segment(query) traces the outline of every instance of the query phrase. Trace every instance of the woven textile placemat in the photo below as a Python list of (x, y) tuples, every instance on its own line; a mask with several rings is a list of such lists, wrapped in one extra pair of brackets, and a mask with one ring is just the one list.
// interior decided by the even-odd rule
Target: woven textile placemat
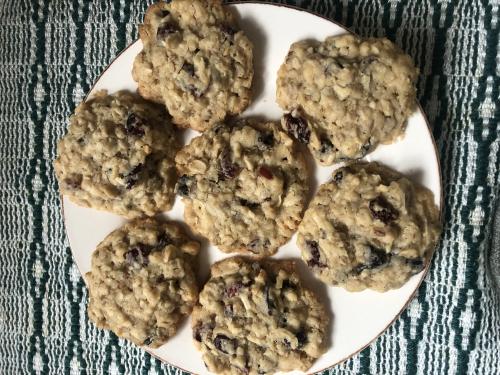
[[(121, 0), (1, 0), (0, 8), (0, 374), (170, 374), (181, 371), (161, 363), (134, 346), (94, 327), (86, 317), (86, 289), (71, 256), (63, 225), (57, 185), (52, 167), (57, 141), (65, 132), (68, 117), (109, 62), (137, 36), (138, 25), (149, 2)], [(413, 57), (421, 72), (418, 84), (419, 99), (432, 125), (441, 160), (445, 199), (444, 232), (429, 273), (419, 290), (417, 297), (397, 321), (369, 347), (348, 361), (330, 370), (330, 374), (500, 374), (500, 299), (493, 284), (495, 270), (488, 270), (487, 259), (498, 251), (499, 241), (492, 241), (494, 213), (498, 194), (500, 158), (499, 143), (499, 6), (497, 0), (364, 0), (304, 1), (280, 1), (314, 11), (341, 23), (364, 36), (387, 36)]]

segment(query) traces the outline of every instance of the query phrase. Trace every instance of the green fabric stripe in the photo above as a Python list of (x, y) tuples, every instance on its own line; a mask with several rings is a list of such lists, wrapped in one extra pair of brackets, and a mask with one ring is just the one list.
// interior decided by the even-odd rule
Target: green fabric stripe
[[(86, 70), (83, 66), (84, 56), (84, 42), (85, 38), (84, 31), (85, 22), (87, 22), (89, 14), (89, 6), (88, 2), (71, 1), (71, 6), (72, 10), (71, 15), (72, 22), (75, 26), (76, 43), (75, 58), (70, 68), (70, 73), (69, 82), (66, 92), (66, 99), (70, 108), (75, 108), (77, 104), (73, 99), (73, 92), (77, 84), (81, 84), (83, 89), (86, 93), (90, 87), (87, 83), (87, 79)], [(82, 342), (78, 339), (80, 336), (80, 306), (77, 304), (71, 304), (71, 328), (70, 333), (72, 340), (69, 340), (68, 347), (65, 358), (65, 370), (66, 374), (70, 374), (72, 357), (76, 357), (81, 365), (80, 373), (85, 374)], [(75, 285), (72, 283), (68, 283), (68, 299), (73, 300), (73, 292), (77, 297), (77, 301), (83, 301), (83, 292), (84, 284), (82, 279)], [(65, 269), (65, 274), (69, 276), (73, 262), (67, 262)], [(69, 248), (68, 253), (71, 255)]]
[[(84, 363), (84, 359), (82, 353), (82, 347), (80, 339), (80, 323), (79, 325), (80, 307), (78, 304), (71, 304), (71, 323), (70, 340), (68, 340), (68, 345), (65, 360), (65, 373), (69, 375), (71, 368), (71, 362), (74, 357), (76, 357), (80, 363)], [(69, 281), (68, 286), (68, 296), (71, 296), (74, 292), (77, 301), (83, 301), (83, 292), (84, 284), (81, 280), (75, 285)], [(65, 267), (65, 274), (69, 276), (72, 265), (70, 262), (66, 262)], [(71, 251), (68, 247), (65, 252), (71, 257)], [(81, 374), (85, 373), (83, 367), (80, 371)]]
[[(42, 4), (42, 9), (39, 3), (33, 3), (32, 21), (37, 26), (34, 40), (36, 41), (35, 62), (31, 67), (32, 82), (29, 88), (30, 95), (31, 119), (35, 126), (34, 131), (34, 158), (30, 160), (30, 165), (28, 173), (28, 181), (32, 182), (37, 174), (46, 182), (43, 178), (45, 169), (41, 157), (43, 150), (43, 125), (46, 113), (45, 100), (40, 105), (41, 112), (38, 116), (35, 109), (38, 107), (35, 101), (35, 89), (37, 83), (45, 85), (42, 69), (44, 60), (45, 43), (44, 24), (47, 14), (47, 4)], [(31, 295), (33, 299), (33, 333), (30, 339), (30, 351), (33, 355), (30, 359), (28, 366), (32, 369), (36, 368), (35, 355), (39, 355), (42, 359), (42, 371), (46, 371), (47, 356), (45, 352), (44, 336), (42, 330), (42, 307), (45, 291), (45, 287), (48, 277), (45, 272), (39, 280), (31, 280)], [(46, 255), (42, 240), (42, 203), (46, 189), (39, 192), (35, 190), (33, 184), (27, 186), (29, 192), (28, 201), (32, 207), (33, 213), (33, 240), (30, 245), (30, 259), (28, 263), (31, 270), (37, 260), (41, 262), (44, 269), (47, 269)], [(42, 77), (41, 82), (38, 80), (40, 72)], [(41, 168), (37, 173), (37, 167)]]
[[(480, 290), (477, 289), (477, 281), (478, 275), (476, 271), (479, 267), (479, 260), (481, 248), (481, 243), (485, 240), (484, 236), (486, 232), (481, 232), (477, 239), (473, 240), (473, 228), (467, 228), (464, 233), (467, 241), (470, 245), (469, 249), (471, 258), (467, 263), (465, 283), (464, 287), (461, 291), (458, 304), (462, 309), (456, 309), (453, 322), (457, 330), (460, 334), (455, 337), (455, 344), (461, 355), (458, 356), (459, 362), (458, 368), (460, 372), (465, 372), (469, 363), (470, 352), (475, 346), (482, 314), (480, 307), (480, 300), (483, 296)], [(497, 139), (498, 133), (494, 131), (490, 132), (488, 137), (484, 140), (483, 133), (483, 129), (481, 125), (481, 120), (477, 115), (481, 102), (480, 98), (484, 98), (486, 88), (485, 79), (479, 85), (478, 95), (472, 106), (472, 112), (474, 113), (470, 118), (475, 122), (474, 139), (480, 143), (480, 147), (477, 152), (477, 164), (486, 163), (489, 155), (491, 143)], [(465, 334), (463, 328), (460, 327), (460, 319), (464, 309), (465, 303), (470, 295), (472, 295), (472, 310), (477, 314), (467, 335), (468, 344), (464, 350), (463, 346), (463, 342)], [(486, 199), (482, 206), (485, 211), (485, 217), (492, 218), (494, 213), (490, 212), (493, 208), (489, 201), (491, 193), (487, 187), (482, 190), (483, 200)], [(468, 207), (474, 207), (474, 202), (478, 188), (474, 187), (473, 194), (469, 195)], [(476, 181), (481, 182), (486, 178), (485, 171), (480, 171), (475, 177)], [(462, 213), (464, 221), (468, 220), (470, 216), (470, 211)]]
[(420, 339), (423, 335), (424, 324), (428, 318), (428, 305), (425, 298), (427, 286), (425, 281), (421, 286), (418, 292), (417, 299), (422, 308), (423, 312), (417, 321), (415, 338), (412, 338), (410, 333), (411, 327), (410, 319), (408, 316), (408, 311), (404, 312), (401, 318), (404, 322), (404, 336), (407, 341), (407, 354), (406, 358), (407, 362), (406, 367), (406, 373), (412, 373), (415, 369), (415, 364), (418, 364), (418, 352)]

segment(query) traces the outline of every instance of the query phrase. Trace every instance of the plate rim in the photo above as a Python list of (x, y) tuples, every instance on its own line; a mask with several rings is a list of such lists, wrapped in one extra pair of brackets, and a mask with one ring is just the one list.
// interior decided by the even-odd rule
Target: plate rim
[[(328, 366), (313, 372), (304, 372), (304, 374), (309, 375), (323, 372), (346, 361), (359, 353), (368, 347), (376, 340), (384, 334), (395, 322), (408, 307), (410, 303), (414, 300), (424, 280), (427, 276), (434, 258), (437, 249), (441, 241), (441, 234), (436, 244), (432, 250), (426, 268), (422, 271), (424, 272), (414, 290), (400, 310), (388, 324), (384, 328), (362, 347)], [(439, 222), (443, 225), (444, 197), (443, 184), (441, 162), (439, 156), (439, 151), (429, 120), (418, 99), (416, 99), (417, 105), (417, 110), (422, 116), (426, 125), (426, 129), (431, 140), (434, 150), (434, 157), (438, 170), (438, 184), (440, 192), (439, 203)], [(225, 3), (226, 6), (236, 5), (253, 4), (285, 8), (309, 14), (320, 18), (333, 24), (354, 35), (359, 35), (340, 23), (312, 10), (305, 9), (294, 5), (281, 3), (272, 3), (261, 0), (237, 0), (229, 3)], [(116, 55), (106, 67), (95, 79), (82, 101), (87, 101), (90, 94), (101, 79), (111, 67), (127, 50), (141, 39), (136, 38)], [(70, 248), (73, 261), (79, 272), (87, 288), (87, 281), (76, 260), (71, 242), (66, 229), (66, 219), (63, 195), (59, 192), (60, 208), (65, 230), (65, 236), (68, 242)], [(190, 371), (166, 361), (151, 351), (148, 347), (134, 345), (146, 352), (154, 358), (166, 364), (189, 374), (200, 375), (200, 374)]]

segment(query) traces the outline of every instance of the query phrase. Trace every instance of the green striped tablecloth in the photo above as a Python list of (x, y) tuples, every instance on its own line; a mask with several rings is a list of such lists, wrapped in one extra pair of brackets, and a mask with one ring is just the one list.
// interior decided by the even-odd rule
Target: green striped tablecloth
[[(179, 371), (157, 361), (141, 350), (94, 327), (86, 318), (86, 290), (68, 249), (61, 215), (57, 186), (52, 167), (56, 141), (64, 134), (68, 116), (89, 89), (96, 77), (118, 53), (137, 37), (137, 26), (149, 2), (136, 0), (1, 0), (0, 8), (0, 374), (159, 374)], [(305, 1), (286, 2), (320, 13), (345, 25), (361, 35), (387, 36), (411, 54), (422, 72), (418, 84), (419, 99), (432, 124), (441, 159), (445, 193), (444, 234), (429, 274), (411, 305), (388, 331), (360, 354), (331, 370), (331, 374), (500, 374), (500, 303), (486, 265), (499, 182), (499, 5), (498, 0), (349, 0)]]

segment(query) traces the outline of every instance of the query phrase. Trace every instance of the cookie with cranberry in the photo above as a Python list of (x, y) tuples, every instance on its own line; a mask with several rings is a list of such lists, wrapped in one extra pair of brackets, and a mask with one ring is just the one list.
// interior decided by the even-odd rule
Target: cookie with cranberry
[(88, 316), (100, 328), (111, 330), (118, 336), (129, 340), (138, 345), (143, 345), (155, 348), (160, 346), (174, 335), (180, 322), (190, 313), (198, 297), (198, 289), (193, 269), (193, 265), (199, 249), (199, 243), (192, 240), (174, 223), (149, 218), (135, 220), (114, 231), (102, 241), (92, 255), (91, 271), (86, 276), (89, 293)]
[(149, 99), (165, 104), (175, 123), (182, 127), (189, 127), (199, 131), (204, 131), (227, 116), (241, 113), (250, 102), (253, 73), (253, 46), (242, 30), (237, 25), (234, 13), (219, 0), (173, 0), (171, 3), (159, 2), (152, 5), (147, 10), (143, 24), (139, 28), (140, 37), (144, 47), (135, 60), (133, 70), (133, 78), (138, 82), (140, 94)]
[(176, 155), (176, 166), (180, 177), (176, 188), (185, 205), (184, 219), (192, 230), (209, 239), (210, 242), (226, 252), (243, 252), (263, 257), (274, 254), (280, 246), (287, 242), (295, 231), (302, 217), (308, 188), (306, 164), (302, 154), (293, 140), (274, 122), (252, 122), (245, 121), (235, 124), (221, 124), (195, 138)]
[(277, 87), (277, 101), (286, 113), (282, 120), (283, 127), (300, 141), (306, 144), (317, 161), (325, 166), (340, 160), (360, 158), (380, 144), (392, 143), (404, 133), (406, 121), (416, 108), (416, 94), (415, 83), (419, 72), (409, 56), (387, 39), (379, 38), (371, 38), (365, 39), (350, 34), (330, 37), (322, 42), (308, 40), (298, 42), (292, 45), (285, 61), (278, 72)]
[(60, 141), (57, 148), (58, 156), (54, 163), (55, 172), (59, 182), (60, 191), (74, 202), (83, 206), (109, 211), (130, 218), (153, 215), (171, 208), (175, 197), (174, 192), (176, 177), (174, 161), (175, 153), (179, 148), (169, 116), (162, 106), (146, 101), (138, 95), (123, 91), (110, 95), (104, 91), (100, 91), (77, 107), (71, 119), (67, 134)]
[(434, 204), (434, 197), (431, 191), (414, 183), (399, 173), (375, 163), (359, 163), (336, 170), (331, 181), (322, 185), (304, 215), (304, 219), (299, 227), (297, 243), (301, 250), (303, 259), (319, 279), (329, 284), (341, 286), (351, 291), (357, 291), (367, 288), (382, 291), (401, 287), (411, 276), (420, 272), (426, 267), (440, 234), (439, 208)]
[(295, 270), (295, 265), (292, 261), (278, 260), (257, 261), (247, 258), (235, 257), (224, 260), (213, 265), (210, 278), (200, 293), (199, 301), (193, 310), (192, 321), (194, 343), (202, 353), (203, 359), (209, 371), (218, 374), (269, 374), (281, 371), (289, 371), (296, 370), (305, 371), (326, 351), (326, 337), (329, 318), (324, 308), (313, 293), (302, 286), (301, 281)]

